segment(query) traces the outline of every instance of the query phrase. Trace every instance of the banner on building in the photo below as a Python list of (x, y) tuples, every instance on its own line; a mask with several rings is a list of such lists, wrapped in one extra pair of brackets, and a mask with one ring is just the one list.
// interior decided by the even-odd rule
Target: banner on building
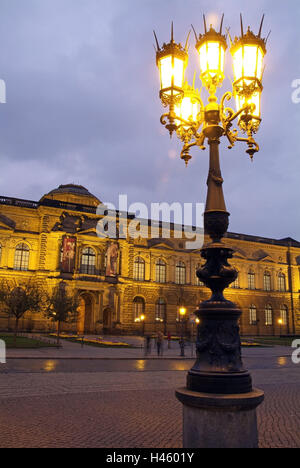
[(76, 245), (76, 237), (65, 236), (63, 237), (62, 246), (62, 252), (61, 271), (65, 273), (73, 273), (75, 268)]
[(114, 277), (117, 276), (118, 272), (118, 265), (119, 247), (118, 243), (112, 242), (111, 241), (108, 246), (106, 254), (106, 276)]

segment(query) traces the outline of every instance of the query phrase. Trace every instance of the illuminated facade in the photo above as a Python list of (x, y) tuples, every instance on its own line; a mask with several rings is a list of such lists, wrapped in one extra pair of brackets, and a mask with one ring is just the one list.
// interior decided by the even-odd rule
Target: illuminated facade
[[(174, 333), (180, 330), (179, 309), (183, 305), (186, 309), (187, 329), (191, 331), (193, 312), (199, 303), (210, 296), (207, 288), (200, 284), (195, 273), (202, 260), (199, 251), (184, 250), (184, 240), (175, 238), (172, 230), (170, 238), (137, 239), (129, 238), (110, 239), (97, 236), (97, 223), (100, 218), (96, 211), (101, 202), (83, 187), (71, 184), (60, 187), (43, 196), (39, 202), (0, 197), (0, 279), (15, 279), (19, 282), (33, 277), (45, 288), (51, 289), (63, 280), (73, 290), (79, 291), (81, 297), (79, 322), (75, 326), (66, 325), (64, 329), (85, 333), (140, 333), (143, 327), (146, 332), (162, 331)], [(300, 334), (300, 304), (299, 299), (300, 243), (289, 238), (281, 240), (269, 239), (240, 234), (227, 233), (226, 243), (236, 251), (231, 263), (239, 272), (238, 280), (225, 292), (225, 297), (237, 303), (243, 311), (240, 323), (242, 335), (259, 335)], [(47, 331), (53, 327), (42, 315), (28, 314), (19, 325), (25, 330)], [(0, 312), (0, 328), (5, 329), (13, 324)], [(142, 314), (146, 317), (143, 324), (139, 320)]]

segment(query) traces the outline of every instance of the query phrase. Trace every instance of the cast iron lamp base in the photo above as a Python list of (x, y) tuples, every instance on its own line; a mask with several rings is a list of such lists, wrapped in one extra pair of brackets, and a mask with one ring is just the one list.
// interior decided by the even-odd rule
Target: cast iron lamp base
[(264, 398), (264, 394), (261, 390), (254, 389), (249, 393), (229, 395), (211, 394), (190, 391), (184, 388), (181, 388), (176, 391), (176, 396), (183, 405), (183, 448), (258, 448), (258, 438), (256, 409), (262, 402)]
[(230, 394), (249, 393), (252, 389), (252, 380), (248, 371), (243, 368), (241, 353), (241, 344), (239, 334), (239, 328), (237, 322), (242, 312), (232, 302), (226, 301), (205, 301), (201, 305), (196, 314), (200, 320), (198, 331), (196, 348), (197, 352), (197, 359), (194, 365), (187, 375), (187, 388), (192, 391), (220, 394)]

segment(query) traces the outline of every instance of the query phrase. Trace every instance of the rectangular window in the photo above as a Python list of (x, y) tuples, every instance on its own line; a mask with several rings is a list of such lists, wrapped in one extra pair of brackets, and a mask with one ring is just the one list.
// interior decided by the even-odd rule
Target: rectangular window
[(186, 271), (185, 266), (181, 266), (177, 265), (176, 268), (176, 276), (175, 280), (176, 284), (178, 284), (182, 285), (186, 283)]
[(140, 281), (144, 281), (145, 275), (145, 264), (143, 260), (141, 259), (139, 259), (134, 262), (134, 279)]
[(166, 267), (165, 263), (159, 262), (156, 265), (156, 282), (163, 283), (167, 282), (166, 281)]
[(253, 290), (255, 289), (255, 274), (251, 272), (249, 273), (248, 274), (248, 289)]
[(280, 292), (285, 292), (286, 290), (285, 276), (281, 274), (281, 275), (278, 276), (278, 288)]
[(265, 274), (264, 277), (264, 290), (267, 291), (271, 291), (271, 276), (269, 274)]
[(257, 323), (257, 312), (256, 308), (252, 307), (249, 310), (249, 319), (250, 325), (256, 325)]

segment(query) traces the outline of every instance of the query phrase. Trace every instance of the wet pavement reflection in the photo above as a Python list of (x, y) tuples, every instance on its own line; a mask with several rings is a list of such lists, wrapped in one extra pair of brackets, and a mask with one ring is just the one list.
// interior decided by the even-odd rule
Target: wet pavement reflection
[[(64, 373), (81, 372), (85, 373), (94, 372), (140, 372), (163, 371), (186, 371), (190, 369), (195, 362), (195, 358), (189, 359), (173, 359), (159, 358), (157, 359), (56, 359), (8, 359), (7, 363), (0, 366), (0, 374), (15, 373)], [(265, 357), (247, 357), (243, 359), (245, 367), (250, 370), (259, 369), (274, 369), (292, 367), (294, 366), (289, 356)]]

